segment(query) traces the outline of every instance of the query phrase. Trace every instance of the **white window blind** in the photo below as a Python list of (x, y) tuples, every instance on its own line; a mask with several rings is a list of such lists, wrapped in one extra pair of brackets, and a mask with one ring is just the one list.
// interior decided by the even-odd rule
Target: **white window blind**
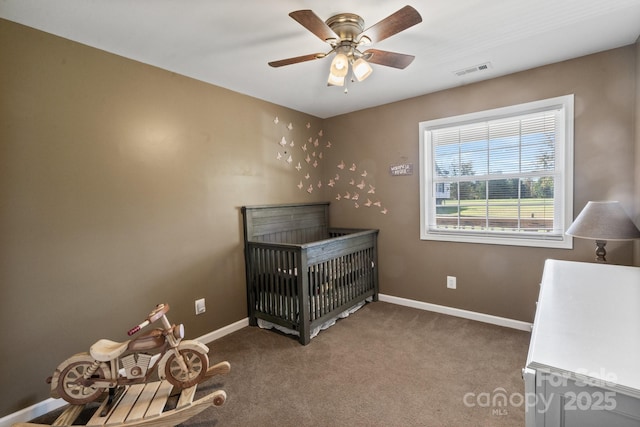
[(468, 115), (420, 123), (422, 220), (421, 237), (425, 239), (562, 247), (570, 247), (570, 239), (563, 233), (571, 218), (572, 192), (568, 184), (572, 184), (572, 96), (570, 96)]

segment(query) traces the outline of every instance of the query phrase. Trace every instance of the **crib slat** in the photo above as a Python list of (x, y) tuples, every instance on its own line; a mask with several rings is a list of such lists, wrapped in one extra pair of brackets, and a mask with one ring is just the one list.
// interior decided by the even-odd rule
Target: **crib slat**
[[(285, 293), (286, 303), (286, 307), (285, 318), (290, 321), (295, 320), (294, 313), (295, 313), (294, 308), (295, 296), (294, 292), (295, 280), (288, 280)], [(298, 271), (297, 270), (292, 258), (292, 254), (290, 251), (286, 253), (286, 268), (294, 274)]]
[[(273, 309), (276, 314), (282, 315), (282, 303), (283, 293), (282, 291), (284, 286), (283, 282), (286, 278), (281, 274), (279, 274), (274, 277), (275, 286), (274, 293), (274, 305)], [(284, 274), (288, 274), (288, 272), (283, 264), (282, 259), (282, 251), (275, 251), (274, 256), (274, 260), (280, 272), (284, 272)]]

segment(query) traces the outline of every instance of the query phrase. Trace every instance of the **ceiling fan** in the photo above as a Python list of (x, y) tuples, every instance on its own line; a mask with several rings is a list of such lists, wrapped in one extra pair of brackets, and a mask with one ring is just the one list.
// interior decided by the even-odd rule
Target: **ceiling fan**
[(359, 81), (366, 79), (373, 71), (369, 63), (403, 69), (407, 67), (413, 60), (415, 56), (369, 48), (363, 52), (361, 48), (380, 41), (422, 22), (421, 16), (412, 6), (406, 6), (370, 27), (364, 30), (364, 21), (360, 16), (350, 13), (344, 13), (333, 16), (323, 22), (312, 10), (300, 10), (289, 13), (291, 17), (319, 38), (331, 45), (331, 50), (326, 53), (316, 53), (274, 61), (267, 63), (273, 67), (279, 67), (324, 58), (334, 53), (336, 54), (332, 62), (327, 85), (336, 86), (343, 86), (350, 66), (354, 77)]

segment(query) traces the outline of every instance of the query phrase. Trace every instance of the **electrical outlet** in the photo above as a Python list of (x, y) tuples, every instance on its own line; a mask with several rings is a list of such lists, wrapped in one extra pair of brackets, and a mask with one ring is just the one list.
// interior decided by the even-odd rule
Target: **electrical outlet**
[(195, 301), (195, 314), (197, 315), (205, 313), (206, 311), (205, 299), (203, 298)]
[(447, 288), (452, 289), (456, 289), (456, 277), (454, 276), (447, 276)]

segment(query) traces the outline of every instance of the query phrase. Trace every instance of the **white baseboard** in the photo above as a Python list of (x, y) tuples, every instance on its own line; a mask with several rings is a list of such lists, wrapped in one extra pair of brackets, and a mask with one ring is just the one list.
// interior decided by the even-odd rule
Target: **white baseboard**
[(201, 342), (207, 344), (223, 337), (231, 333), (239, 330), (249, 325), (249, 318), (245, 318), (232, 324), (226, 326), (195, 339)]
[[(0, 419), (0, 427), (10, 427), (16, 423), (26, 422), (67, 405), (67, 402), (62, 399), (56, 399), (50, 398), (43, 401), (1, 418)], [(249, 325), (249, 320), (246, 318), (226, 326), (197, 338), (198, 341), (206, 344), (214, 341), (224, 336), (241, 329)]]
[(379, 294), (379, 300), (385, 302), (439, 313), (468, 319), (520, 330), (530, 332), (533, 324), (527, 322), (506, 318), (486, 314), (445, 306), (413, 300), (387, 295), (383, 294)]

